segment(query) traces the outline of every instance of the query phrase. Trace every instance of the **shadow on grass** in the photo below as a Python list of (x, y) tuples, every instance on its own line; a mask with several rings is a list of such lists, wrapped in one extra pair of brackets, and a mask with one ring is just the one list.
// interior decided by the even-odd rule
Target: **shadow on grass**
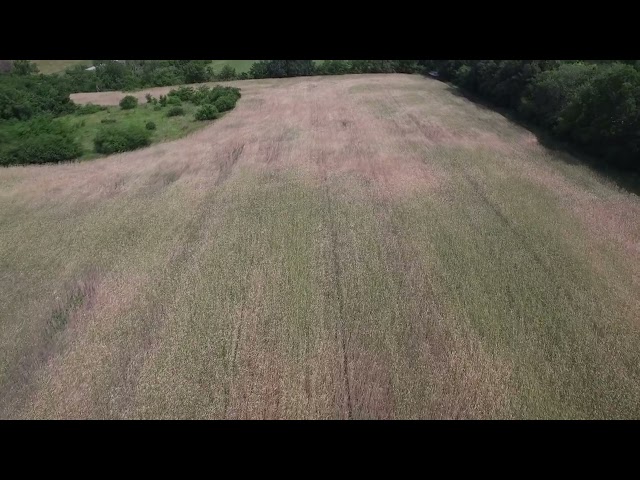
[(520, 118), (512, 111), (502, 107), (498, 107), (472, 93), (463, 90), (443, 80), (451, 94), (467, 99), (482, 109), (496, 112), (519, 126), (528, 130), (535, 135), (539, 143), (547, 149), (554, 152), (559, 160), (571, 165), (585, 165), (598, 174), (612, 181), (620, 188), (640, 196), (640, 175), (635, 172), (614, 167), (602, 160), (588, 155), (568, 143), (555, 138), (541, 128)]

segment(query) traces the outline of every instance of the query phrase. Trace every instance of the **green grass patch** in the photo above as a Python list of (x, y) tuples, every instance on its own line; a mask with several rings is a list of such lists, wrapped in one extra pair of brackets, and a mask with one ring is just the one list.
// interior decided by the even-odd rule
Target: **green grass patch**
[(71, 67), (77, 65), (86, 65), (87, 67), (91, 66), (91, 60), (31, 60), (38, 66), (39, 72), (45, 74), (53, 74), (63, 72), (66, 68)]
[(79, 160), (86, 160), (102, 156), (94, 151), (94, 139), (100, 127), (106, 124), (114, 124), (122, 126), (139, 126), (144, 127), (148, 122), (152, 122), (156, 125), (156, 129), (151, 131), (151, 140), (152, 144), (173, 140), (193, 132), (207, 125), (208, 121), (194, 121), (194, 115), (198, 107), (189, 103), (182, 103), (185, 115), (179, 116), (167, 117), (167, 113), (170, 107), (166, 107), (159, 110), (154, 110), (153, 105), (143, 105), (131, 110), (123, 110), (119, 107), (115, 106), (99, 112), (87, 115), (67, 115), (55, 120), (75, 129), (76, 138), (82, 146), (83, 153)]

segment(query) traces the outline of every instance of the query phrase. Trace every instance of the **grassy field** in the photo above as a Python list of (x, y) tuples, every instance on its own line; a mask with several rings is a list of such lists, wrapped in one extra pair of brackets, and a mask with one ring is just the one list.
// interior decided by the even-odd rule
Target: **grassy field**
[[(41, 73), (48, 74), (63, 72), (68, 67), (78, 64), (85, 64), (88, 66), (92, 65), (90, 60), (33, 60), (37, 65)], [(234, 68), (235, 68), (237, 73), (248, 72), (255, 60), (212, 60), (211, 63), (215, 71), (218, 72), (222, 69), (224, 65), (229, 65)]]
[(66, 115), (55, 120), (76, 127), (76, 135), (84, 150), (84, 155), (79, 159), (83, 160), (95, 158), (101, 155), (94, 153), (94, 138), (105, 120), (122, 125), (136, 125), (145, 126), (150, 120), (156, 124), (156, 130), (152, 130), (152, 144), (176, 139), (189, 134), (211, 123), (210, 121), (194, 121), (194, 115), (198, 107), (186, 102), (181, 105), (185, 112), (183, 116), (166, 117), (171, 105), (165, 107), (160, 110), (154, 110), (153, 106), (145, 103), (132, 110), (123, 110), (117, 106), (110, 106), (105, 110), (87, 115)]
[[(0, 418), (640, 418), (640, 199), (613, 186), (564, 154), (541, 147), (535, 136), (496, 113), (470, 102), (442, 82), (410, 75), (356, 75), (237, 82), (243, 93), (235, 111), (180, 140), (88, 162), (0, 169), (0, 353)], [(117, 92), (81, 96), (82, 101), (118, 104)]]
[(91, 60), (32, 60), (37, 65), (40, 72), (44, 74), (49, 74), (58, 73), (63, 71), (67, 68), (78, 64), (82, 64), (87, 66), (87, 67), (91, 66)]
[(237, 74), (250, 71), (251, 66), (256, 60), (212, 60), (212, 67), (216, 73), (220, 71), (226, 64), (234, 68), (235, 68)]

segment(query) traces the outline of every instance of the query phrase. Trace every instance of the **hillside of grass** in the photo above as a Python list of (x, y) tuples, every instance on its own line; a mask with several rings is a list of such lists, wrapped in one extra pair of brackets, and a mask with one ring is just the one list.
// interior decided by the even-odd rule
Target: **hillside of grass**
[[(381, 419), (635, 419), (640, 417), (640, 197), (621, 189), (566, 153), (545, 147), (536, 135), (497, 112), (464, 97), (456, 87), (418, 75), (374, 74), (251, 80), (233, 83), (242, 87), (242, 99), (229, 114), (185, 138), (87, 162), (0, 168), (0, 353), (0, 418)], [(100, 112), (84, 129), (108, 115), (124, 123), (152, 114), (140, 107), (138, 112)]]

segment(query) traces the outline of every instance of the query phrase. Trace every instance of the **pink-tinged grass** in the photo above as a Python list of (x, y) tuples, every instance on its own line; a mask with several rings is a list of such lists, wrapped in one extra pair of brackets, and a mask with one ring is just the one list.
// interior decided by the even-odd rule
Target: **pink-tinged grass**
[[(567, 164), (537, 143), (531, 133), (455, 94), (440, 82), (409, 75), (357, 75), (239, 82), (243, 95), (236, 108), (223, 118), (185, 138), (145, 149), (81, 163), (0, 169), (0, 323), (0, 417), (16, 418), (637, 418), (640, 375), (638, 216), (640, 201), (582, 167)], [(76, 95), (75, 101), (116, 104), (124, 93)]]

